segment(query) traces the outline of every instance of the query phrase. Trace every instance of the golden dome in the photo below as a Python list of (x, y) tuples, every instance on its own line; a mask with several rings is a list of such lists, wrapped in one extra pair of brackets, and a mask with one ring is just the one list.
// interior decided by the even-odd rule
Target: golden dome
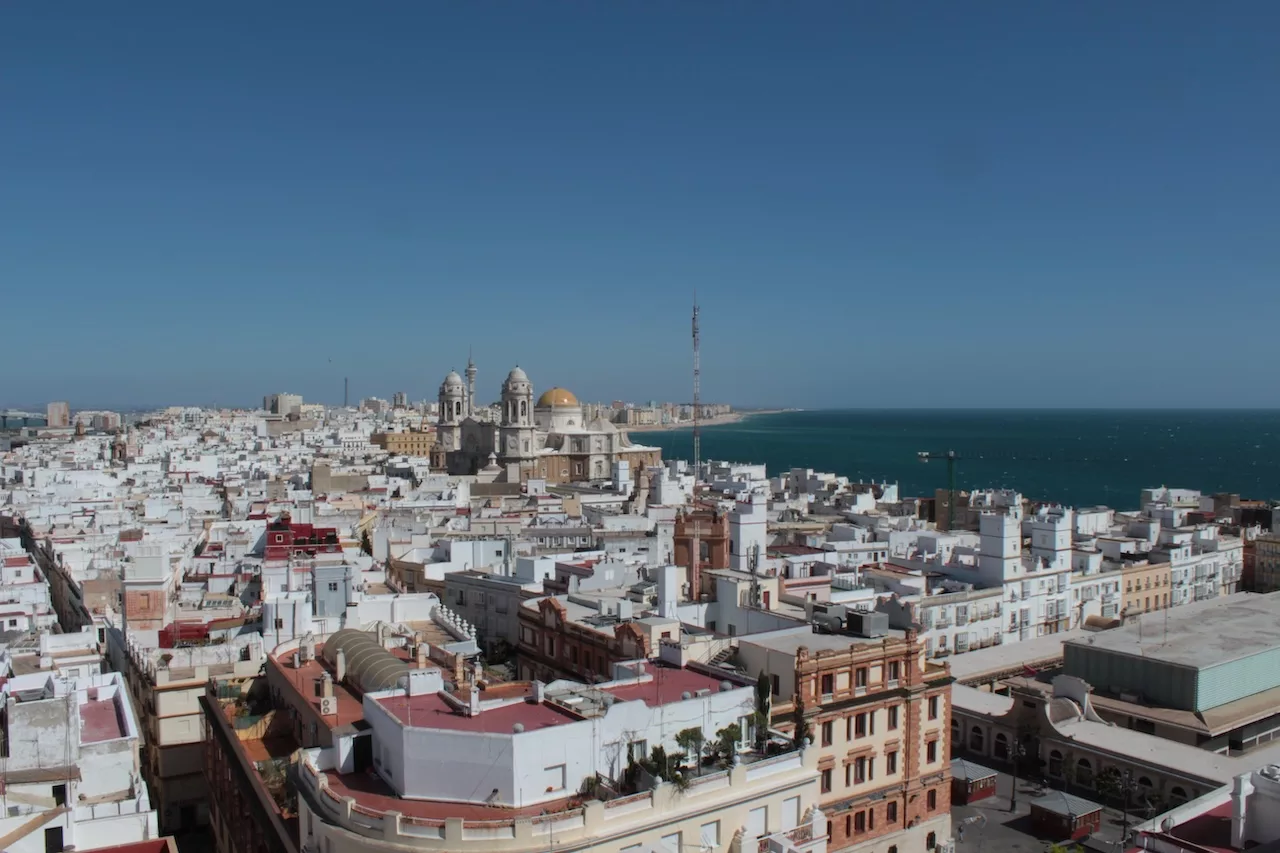
[(536, 405), (538, 407), (553, 407), (578, 406), (579, 402), (575, 396), (569, 391), (563, 388), (558, 387), (554, 387), (544, 392), (539, 398)]

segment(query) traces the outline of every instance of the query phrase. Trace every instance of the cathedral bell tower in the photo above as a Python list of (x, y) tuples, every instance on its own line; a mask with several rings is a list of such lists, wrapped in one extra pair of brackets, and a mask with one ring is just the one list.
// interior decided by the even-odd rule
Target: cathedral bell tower
[(455, 371), (451, 371), (440, 386), (438, 399), (439, 413), (437, 424), (437, 441), (445, 452), (460, 450), (460, 425), (465, 417), (466, 389), (461, 378)]
[(500, 426), (500, 445), (498, 449), (500, 460), (507, 469), (507, 482), (518, 482), (523, 479), (520, 473), (525, 464), (534, 458), (534, 432), (533, 387), (525, 372), (518, 366), (512, 369), (503, 384), (501, 398), (502, 416)]

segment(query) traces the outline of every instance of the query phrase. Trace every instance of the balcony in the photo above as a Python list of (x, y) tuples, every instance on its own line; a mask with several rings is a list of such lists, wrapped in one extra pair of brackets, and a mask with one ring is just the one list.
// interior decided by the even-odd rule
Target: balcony
[(826, 853), (827, 840), (822, 831), (815, 832), (812, 822), (801, 825), (795, 828), (759, 838), (757, 844), (757, 853)]

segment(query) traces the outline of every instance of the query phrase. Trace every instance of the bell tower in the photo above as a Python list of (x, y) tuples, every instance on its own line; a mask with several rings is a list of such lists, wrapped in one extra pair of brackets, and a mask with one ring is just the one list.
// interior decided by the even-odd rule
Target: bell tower
[(500, 426), (500, 445), (498, 449), (500, 460), (507, 469), (507, 482), (517, 482), (523, 479), (520, 473), (523, 463), (530, 461), (534, 455), (533, 439), (534, 434), (533, 388), (528, 376), (517, 366), (510, 371), (503, 385), (501, 398), (502, 414)]

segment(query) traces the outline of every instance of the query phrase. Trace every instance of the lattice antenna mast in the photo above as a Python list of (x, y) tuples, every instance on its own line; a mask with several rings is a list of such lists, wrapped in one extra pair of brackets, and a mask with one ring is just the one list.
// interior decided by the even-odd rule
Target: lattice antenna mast
[(692, 317), (693, 371), (693, 456), (695, 484), (695, 488), (700, 469), (700, 422), (701, 418), (700, 403), (700, 351), (699, 310), (695, 290)]

